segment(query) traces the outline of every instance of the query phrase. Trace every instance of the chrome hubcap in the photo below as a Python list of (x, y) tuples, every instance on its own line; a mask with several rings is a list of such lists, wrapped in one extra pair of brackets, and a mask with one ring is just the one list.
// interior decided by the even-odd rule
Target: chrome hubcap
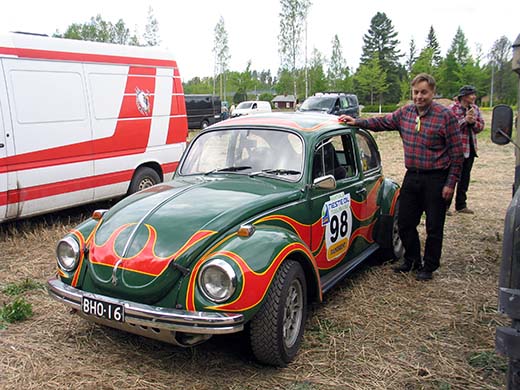
[(303, 313), (303, 306), (304, 302), (303, 295), (303, 290), (300, 281), (296, 279), (291, 284), (285, 304), (285, 308), (283, 326), (283, 337), (286, 347), (292, 347), (296, 341), (302, 325)]

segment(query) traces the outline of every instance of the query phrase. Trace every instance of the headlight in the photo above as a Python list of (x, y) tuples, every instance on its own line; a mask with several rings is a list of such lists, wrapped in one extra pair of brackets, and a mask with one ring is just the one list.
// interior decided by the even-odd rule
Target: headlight
[(206, 298), (215, 302), (222, 302), (230, 298), (234, 292), (236, 287), (236, 275), (234, 270), (229, 263), (219, 259), (214, 259), (208, 261), (202, 268), (199, 274), (199, 285)]
[(67, 271), (71, 271), (75, 269), (78, 263), (80, 256), (80, 249), (79, 245), (76, 240), (69, 236), (59, 241), (57, 245), (56, 252), (57, 260), (61, 268)]

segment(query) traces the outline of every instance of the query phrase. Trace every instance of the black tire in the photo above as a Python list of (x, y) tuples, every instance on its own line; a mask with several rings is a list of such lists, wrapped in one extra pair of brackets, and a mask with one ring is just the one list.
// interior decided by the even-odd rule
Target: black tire
[(128, 191), (128, 195), (132, 194), (139, 191), (157, 184), (161, 181), (159, 174), (153, 169), (149, 167), (141, 167), (135, 172), (129, 187)]
[(305, 275), (300, 264), (295, 261), (287, 260), (280, 266), (270, 287), (262, 307), (250, 323), (249, 333), (251, 348), (254, 356), (261, 363), (276, 366), (283, 367), (293, 360), (300, 348), (302, 340), (307, 312), (307, 291)]
[(207, 120), (203, 120), (201, 123), (201, 128), (202, 130), (206, 129), (209, 125), (209, 121)]
[(386, 261), (388, 259), (393, 260), (397, 260), (401, 259), (404, 255), (404, 247), (399, 235), (398, 221), (399, 209), (399, 200), (397, 200), (391, 228), (392, 229), (391, 234), (391, 247), (383, 250), (383, 255)]

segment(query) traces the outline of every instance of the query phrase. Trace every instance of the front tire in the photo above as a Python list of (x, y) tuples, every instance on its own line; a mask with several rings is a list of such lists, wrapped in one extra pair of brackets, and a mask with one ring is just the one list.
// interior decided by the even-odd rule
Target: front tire
[(251, 321), (250, 326), (250, 342), (253, 354), (258, 361), (264, 364), (283, 367), (293, 360), (300, 348), (303, 336), (305, 322), (307, 314), (307, 289), (305, 276), (301, 266), (297, 261), (287, 260), (281, 264), (273, 280), (261, 309)]
[(139, 191), (157, 184), (161, 181), (159, 174), (153, 169), (149, 167), (141, 167), (135, 172), (129, 187), (128, 191), (128, 195), (132, 194)]

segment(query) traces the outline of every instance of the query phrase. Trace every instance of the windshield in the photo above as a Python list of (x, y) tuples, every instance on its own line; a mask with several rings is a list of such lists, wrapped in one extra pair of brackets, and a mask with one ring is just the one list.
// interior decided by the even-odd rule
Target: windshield
[(300, 111), (329, 111), (336, 101), (337, 97), (308, 97), (303, 103), (300, 108)]
[(236, 108), (237, 109), (247, 109), (251, 108), (252, 104), (252, 102), (241, 102), (241, 104), (240, 102)]
[(215, 174), (230, 173), (256, 175), (267, 175), (293, 181), (299, 180), (303, 170), (303, 143), (300, 137), (292, 133), (278, 130), (238, 129), (207, 132), (194, 140), (180, 169), (181, 175), (206, 174)]

